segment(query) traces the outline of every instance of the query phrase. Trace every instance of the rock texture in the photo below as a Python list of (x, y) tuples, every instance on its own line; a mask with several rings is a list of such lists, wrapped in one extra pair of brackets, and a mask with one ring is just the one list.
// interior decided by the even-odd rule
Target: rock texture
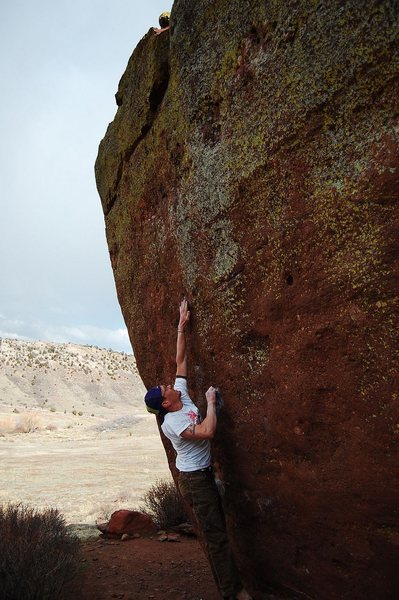
[[(397, 597), (399, 592), (398, 451), (399, 428), (397, 370), (399, 121), (398, 104), (398, 2), (393, 0), (249, 1), (175, 0), (169, 30), (157, 36), (150, 30), (135, 49), (115, 95), (119, 109), (100, 146), (95, 173), (105, 216), (108, 243), (119, 298), (141, 375), (147, 386), (173, 378), (177, 304), (182, 291), (192, 303), (192, 323), (189, 337), (190, 379), (194, 397), (201, 399), (209, 383), (220, 384), (225, 401), (214, 450), (226, 488), (226, 509), (232, 541), (247, 588), (259, 593), (271, 582), (321, 600)], [(172, 469), (174, 456), (165, 442)]]

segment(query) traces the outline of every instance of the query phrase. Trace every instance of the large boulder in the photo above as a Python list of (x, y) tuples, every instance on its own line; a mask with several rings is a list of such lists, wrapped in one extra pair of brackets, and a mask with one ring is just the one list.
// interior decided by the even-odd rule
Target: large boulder
[[(222, 2), (175, 0), (171, 17), (171, 29), (156, 36), (151, 29), (133, 52), (116, 94), (119, 109), (100, 146), (95, 173), (105, 216), (107, 236), (118, 296), (141, 375), (146, 386), (173, 381), (177, 309), (180, 293), (186, 293), (192, 305), (192, 321), (189, 336), (189, 383), (199, 405), (210, 382), (221, 386), (225, 403), (213, 449), (226, 488), (226, 510), (231, 540), (245, 583), (256, 593), (272, 582), (321, 600), (393, 598), (399, 594), (398, 465), (398, 198), (399, 86), (398, 3), (393, 0), (309, 0)], [(174, 455), (164, 439), (172, 471)]]

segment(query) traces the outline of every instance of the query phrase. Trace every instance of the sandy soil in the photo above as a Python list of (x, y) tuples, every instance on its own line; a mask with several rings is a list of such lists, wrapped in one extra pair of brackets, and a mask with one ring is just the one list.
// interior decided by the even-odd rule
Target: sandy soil
[(119, 430), (103, 433), (84, 430), (80, 432), (70, 429), (54, 432), (46, 431), (24, 434), (7, 435), (0, 438), (0, 459), (2, 466), (0, 474), (0, 502), (11, 501), (28, 503), (39, 508), (56, 507), (62, 512), (68, 523), (94, 523), (96, 519), (104, 520), (115, 510), (121, 508), (136, 508), (140, 503), (140, 498), (156, 479), (170, 477), (158, 434), (153, 431), (152, 423), (144, 420), (129, 430)]
[(157, 600), (219, 600), (219, 595), (212, 576), (210, 568), (196, 539), (182, 537), (180, 543), (160, 542), (155, 539), (141, 538), (124, 542), (111, 540), (91, 540), (83, 544), (83, 569), (82, 574), (70, 589), (67, 600), (104, 600), (112, 598), (122, 598), (126, 600), (148, 599)]
[[(107, 600), (113, 598), (128, 600), (146, 599), (151, 600), (221, 600), (210, 567), (196, 538), (181, 536), (180, 542), (159, 542), (156, 535), (154, 538), (142, 538), (125, 541), (100, 539), (91, 539), (82, 543), (82, 572), (69, 586), (65, 600)], [(255, 594), (254, 600), (299, 600), (307, 596), (293, 593), (287, 594), (268, 589)]]

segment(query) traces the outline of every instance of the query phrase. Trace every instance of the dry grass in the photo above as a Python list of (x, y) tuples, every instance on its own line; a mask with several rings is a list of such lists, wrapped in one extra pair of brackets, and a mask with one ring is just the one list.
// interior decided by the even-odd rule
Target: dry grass
[(187, 522), (188, 518), (184, 510), (179, 494), (173, 481), (162, 480), (158, 480), (146, 493), (143, 497), (144, 504), (140, 509), (152, 517), (157, 526), (161, 529), (166, 529)]
[(80, 546), (78, 539), (68, 533), (64, 520), (57, 510), (51, 509), (41, 512), (29, 507), (19, 504), (0, 506), (0, 600), (55, 600), (63, 597), (63, 589), (66, 583), (71, 580), (78, 571)]
[(5, 416), (0, 419), (0, 434), (30, 433), (41, 430), (43, 427), (40, 417), (35, 413), (28, 412), (17, 416)]

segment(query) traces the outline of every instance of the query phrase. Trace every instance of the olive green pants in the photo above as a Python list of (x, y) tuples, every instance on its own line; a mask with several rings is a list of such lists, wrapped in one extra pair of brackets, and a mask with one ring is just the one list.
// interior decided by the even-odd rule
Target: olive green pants
[(223, 597), (228, 598), (233, 597), (241, 588), (240, 580), (232, 556), (227, 535), (224, 515), (215, 481), (212, 473), (208, 472), (181, 473), (178, 481), (180, 491), (183, 497), (190, 507), (197, 521), (198, 527), (202, 533), (206, 550), (216, 583)]

